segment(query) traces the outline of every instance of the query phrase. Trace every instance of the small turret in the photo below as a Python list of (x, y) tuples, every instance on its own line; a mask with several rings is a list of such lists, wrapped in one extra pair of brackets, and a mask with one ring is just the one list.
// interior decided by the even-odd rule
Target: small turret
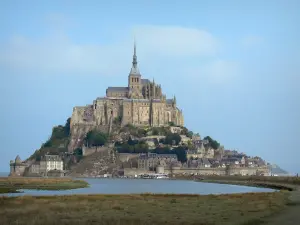
[(156, 97), (155, 83), (154, 78), (153, 79), (153, 88), (152, 93), (153, 91), (153, 96), (152, 96), (154, 100)]
[(15, 159), (15, 161), (16, 165), (17, 163), (21, 163), (22, 162), (20, 156), (18, 154)]

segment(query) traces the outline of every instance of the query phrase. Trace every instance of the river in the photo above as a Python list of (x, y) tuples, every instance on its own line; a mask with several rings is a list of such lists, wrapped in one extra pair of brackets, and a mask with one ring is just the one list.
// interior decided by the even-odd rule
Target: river
[(22, 190), (22, 193), (17, 193), (3, 194), (9, 196), (17, 196), (30, 195), (34, 196), (43, 195), (62, 195), (85, 194), (127, 194), (150, 193), (157, 193), (180, 194), (200, 194), (204, 195), (211, 194), (227, 194), (236, 193), (259, 192), (270, 192), (274, 191), (273, 189), (244, 186), (211, 183), (207, 183), (184, 180), (142, 179), (124, 179), (92, 178), (88, 178), (84, 179), (81, 179), (87, 181), (90, 185), (90, 187), (70, 190), (53, 191), (37, 190)]

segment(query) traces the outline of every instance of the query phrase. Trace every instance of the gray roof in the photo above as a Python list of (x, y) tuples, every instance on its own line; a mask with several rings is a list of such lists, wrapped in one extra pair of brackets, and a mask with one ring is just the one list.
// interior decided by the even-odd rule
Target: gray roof
[(16, 164), (17, 163), (21, 163), (22, 162), (20, 156), (18, 154), (15, 159)]
[(161, 102), (161, 100), (159, 99), (153, 99), (153, 102)]
[(133, 75), (141, 76), (138, 68), (139, 67), (135, 67), (133, 65), (130, 71), (130, 74)]
[(207, 158), (202, 158), (202, 160), (203, 164), (207, 165), (211, 165), (211, 164)]
[(150, 81), (149, 79), (141, 79), (141, 83), (143, 84), (147, 84), (151, 82)]
[(127, 92), (128, 91), (128, 87), (109, 87), (108, 86), (107, 91), (116, 92)]
[(61, 159), (59, 155), (45, 155), (45, 158), (44, 156), (43, 161), (61, 161)]
[(173, 103), (173, 99), (166, 99), (166, 103), (168, 104), (172, 104)]
[(124, 101), (129, 102), (133, 101), (134, 102), (149, 102), (149, 99), (124, 99)]

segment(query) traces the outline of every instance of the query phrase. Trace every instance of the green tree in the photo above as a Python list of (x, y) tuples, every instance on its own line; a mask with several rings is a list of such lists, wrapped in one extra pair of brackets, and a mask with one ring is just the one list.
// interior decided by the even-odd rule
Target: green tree
[(64, 127), (66, 137), (67, 136), (71, 135), (70, 134), (70, 128), (71, 118), (68, 118)]
[(94, 130), (88, 132), (85, 139), (89, 147), (90, 146), (102, 146), (106, 143), (108, 139), (108, 135), (104, 133)]
[(155, 128), (153, 128), (152, 133), (152, 135), (159, 135), (159, 129)]
[(182, 162), (183, 163), (187, 161), (186, 149), (182, 147), (176, 147), (178, 148), (174, 148), (172, 151), (177, 155), (178, 161)]
[(186, 135), (187, 137), (192, 138), (193, 136), (193, 132), (192, 131), (188, 131)]
[(209, 136), (207, 136), (203, 139), (206, 140), (207, 140), (210, 146), (211, 147), (216, 150), (217, 149), (220, 147), (220, 143), (213, 139)]
[(165, 144), (174, 145), (172, 144), (178, 145), (180, 143), (181, 139), (180, 135), (176, 133), (175, 134), (171, 133), (169, 133), (168, 135), (167, 133), (165, 140)]

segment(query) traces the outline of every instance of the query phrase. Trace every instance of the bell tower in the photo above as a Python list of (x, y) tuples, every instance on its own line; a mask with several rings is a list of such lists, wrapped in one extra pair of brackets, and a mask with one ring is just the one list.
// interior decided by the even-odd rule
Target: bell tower
[(134, 40), (134, 52), (133, 56), (132, 67), (129, 74), (128, 79), (129, 98), (143, 98), (142, 91), (141, 79), (141, 75), (138, 68), (137, 64), (136, 47), (136, 43)]

